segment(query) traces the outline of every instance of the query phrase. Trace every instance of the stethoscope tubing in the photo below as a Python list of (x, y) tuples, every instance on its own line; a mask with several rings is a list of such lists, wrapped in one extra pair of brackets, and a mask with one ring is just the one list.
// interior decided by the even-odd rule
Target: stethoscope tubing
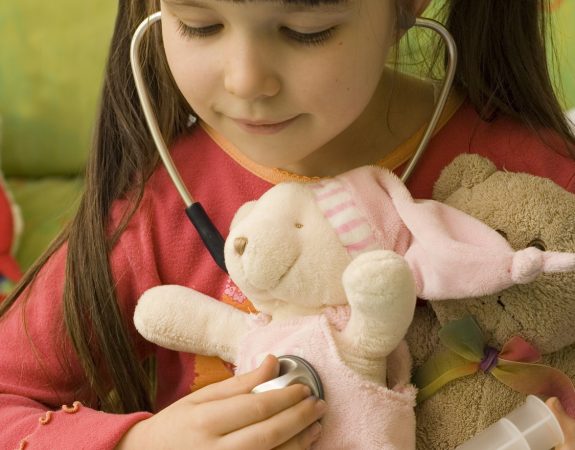
[(161, 12), (156, 12), (144, 20), (137, 28), (132, 38), (130, 50), (130, 60), (136, 88), (147, 124), (160, 157), (172, 181), (179, 193), (186, 207), (186, 214), (196, 229), (205, 246), (216, 263), (223, 271), (227, 272), (224, 256), (224, 239), (221, 234), (210, 219), (202, 205), (191, 196), (175, 165), (164, 140), (150, 101), (149, 93), (143, 78), (139, 52), (141, 40), (150, 26), (161, 19)]
[(440, 93), (431, 118), (417, 149), (414, 155), (408, 163), (400, 178), (405, 183), (411, 175), (416, 166), (426, 149), (440, 119), (443, 112), (452, 87), (456, 71), (458, 60), (458, 53), (456, 44), (452, 36), (446, 28), (438, 22), (434, 20), (422, 18), (417, 18), (414, 26), (430, 29), (438, 33), (443, 40), (446, 46), (448, 58), (448, 62), (444, 79)]
[(144, 20), (137, 28), (132, 38), (130, 50), (130, 58), (133, 75), (136, 87), (142, 108), (147, 124), (155, 144), (168, 173), (185, 204), (188, 206), (195, 202), (195, 201), (188, 191), (175, 166), (165, 143), (150, 101), (149, 93), (143, 78), (139, 50), (142, 38), (150, 27), (161, 19), (161, 12), (156, 12)]
[[(218, 266), (226, 271), (224, 256), (224, 239), (213, 223), (200, 203), (193, 198), (182, 179), (171, 157), (163, 137), (150, 101), (149, 93), (143, 78), (139, 51), (141, 40), (149, 28), (161, 19), (161, 10), (147, 17), (137, 28), (132, 38), (130, 52), (130, 59), (136, 89), (147, 124), (160, 157), (171, 179), (186, 207), (186, 213), (199, 234), (205, 246)], [(458, 57), (456, 45), (452, 36), (441, 24), (433, 20), (424, 18), (416, 18), (415, 27), (428, 28), (438, 33), (444, 41), (447, 49), (448, 62), (442, 87), (430, 121), (427, 126), (416, 152), (409, 162), (401, 176), (403, 182), (407, 181), (426, 149), (445, 107), (454, 80)]]

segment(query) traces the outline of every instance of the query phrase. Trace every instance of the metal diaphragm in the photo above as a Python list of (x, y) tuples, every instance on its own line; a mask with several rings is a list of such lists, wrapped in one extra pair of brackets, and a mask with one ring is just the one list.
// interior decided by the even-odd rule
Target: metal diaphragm
[(275, 389), (280, 389), (298, 383), (306, 385), (311, 389), (313, 395), (318, 398), (324, 399), (323, 387), (319, 376), (314, 368), (303, 358), (293, 355), (285, 355), (277, 358), (280, 364), (279, 374), (278, 377), (257, 386), (252, 390), (252, 393), (260, 393)]

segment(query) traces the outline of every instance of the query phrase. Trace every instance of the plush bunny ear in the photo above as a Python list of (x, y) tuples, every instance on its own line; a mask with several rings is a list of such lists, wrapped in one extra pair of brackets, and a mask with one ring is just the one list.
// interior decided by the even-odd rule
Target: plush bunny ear
[(243, 204), (236, 212), (232, 220), (230, 225), (230, 229), (232, 229), (246, 217), (253, 209), (257, 201), (253, 200), (254, 201), (249, 201)]
[(497, 170), (494, 164), (488, 159), (476, 154), (462, 154), (457, 157), (447, 166), (443, 170), (433, 189), (433, 199), (443, 202), (452, 194), (460, 188), (471, 188), (476, 185), (483, 182)]

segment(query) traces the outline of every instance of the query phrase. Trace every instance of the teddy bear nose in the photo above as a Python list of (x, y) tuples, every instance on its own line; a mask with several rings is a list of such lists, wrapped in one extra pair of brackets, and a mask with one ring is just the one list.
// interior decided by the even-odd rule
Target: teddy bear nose
[(243, 255), (244, 252), (247, 244), (248, 243), (248, 239), (244, 237), (236, 237), (234, 241), (234, 248), (236, 252), (240, 255)]

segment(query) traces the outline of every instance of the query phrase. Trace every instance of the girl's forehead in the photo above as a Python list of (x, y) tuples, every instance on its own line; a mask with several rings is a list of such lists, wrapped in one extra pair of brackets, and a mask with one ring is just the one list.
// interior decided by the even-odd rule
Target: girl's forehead
[(292, 4), (308, 4), (306, 5), (324, 4), (343, 3), (349, 0), (214, 0), (217, 1), (221, 1), (239, 3), (243, 3), (257, 1), (264, 1), (281, 3)]
[(324, 5), (339, 5), (349, 3), (354, 0), (168, 0), (169, 3), (184, 5), (196, 6), (213, 2), (228, 3), (251, 3), (260, 2), (277, 3), (285, 5), (317, 6)]
[(353, 4), (360, 2), (362, 0), (161, 0), (164, 2), (175, 7), (188, 7), (209, 8), (219, 4), (265, 4), (274, 4), (291, 10), (308, 9), (312, 9), (333, 11), (337, 11), (343, 8), (349, 8)]

